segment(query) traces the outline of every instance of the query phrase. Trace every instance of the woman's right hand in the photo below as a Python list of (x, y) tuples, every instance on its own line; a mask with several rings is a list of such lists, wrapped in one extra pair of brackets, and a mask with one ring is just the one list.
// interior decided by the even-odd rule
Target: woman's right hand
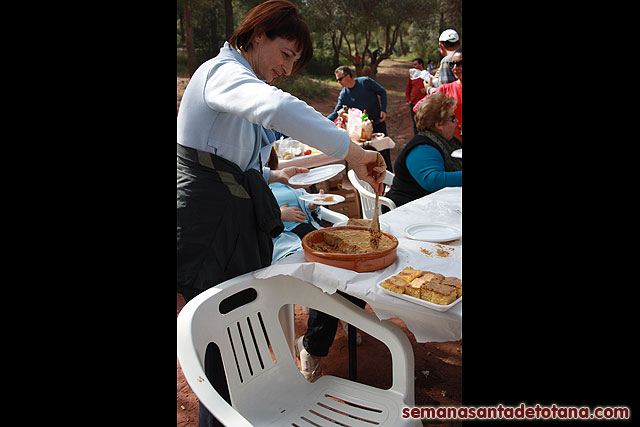
[(365, 150), (353, 142), (350, 142), (348, 153), (345, 159), (349, 164), (359, 178), (369, 183), (378, 194), (382, 194), (384, 186), (383, 181), (386, 174), (386, 163), (380, 154), (375, 151)]

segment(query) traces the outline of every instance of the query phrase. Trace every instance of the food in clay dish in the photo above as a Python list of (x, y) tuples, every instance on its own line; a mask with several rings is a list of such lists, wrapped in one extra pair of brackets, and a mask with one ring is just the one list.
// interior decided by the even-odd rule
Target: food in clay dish
[(393, 235), (383, 232), (379, 246), (376, 251), (371, 247), (369, 230), (361, 227), (353, 227), (343, 226), (313, 231), (305, 236), (302, 240), (306, 260), (310, 262), (317, 262), (328, 265), (360, 272), (366, 272), (375, 271), (387, 267), (396, 260), (397, 254), (398, 241)]
[(382, 235), (377, 249), (371, 246), (371, 235), (368, 230), (347, 228), (334, 230), (331, 229), (319, 230), (323, 236), (322, 240), (315, 242), (311, 242), (308, 246), (312, 249), (323, 252), (329, 252), (345, 254), (362, 254), (382, 251), (391, 248), (395, 242), (387, 236)]
[(347, 225), (350, 226), (366, 227), (370, 227), (371, 223), (371, 219), (355, 219), (351, 218), (347, 221)]

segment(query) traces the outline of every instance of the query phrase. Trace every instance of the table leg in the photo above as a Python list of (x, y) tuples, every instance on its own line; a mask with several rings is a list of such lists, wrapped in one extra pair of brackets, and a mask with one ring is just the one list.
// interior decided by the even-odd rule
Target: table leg
[(355, 327), (348, 323), (348, 352), (349, 374), (349, 379), (353, 381), (357, 381), (357, 348), (356, 335), (357, 331)]

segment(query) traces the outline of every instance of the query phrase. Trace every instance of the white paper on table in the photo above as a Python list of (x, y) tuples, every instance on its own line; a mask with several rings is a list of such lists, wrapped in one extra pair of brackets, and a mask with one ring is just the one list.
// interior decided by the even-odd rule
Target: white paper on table
[[(461, 302), (446, 312), (439, 312), (426, 307), (390, 296), (381, 291), (377, 285), (387, 278), (397, 273), (407, 266), (422, 270), (430, 271), (462, 279), (462, 247), (442, 245), (449, 253), (448, 257), (436, 256), (436, 243), (402, 239), (397, 250), (397, 259), (387, 268), (373, 272), (360, 273), (315, 262), (307, 262), (303, 251), (299, 251), (277, 262), (254, 273), (255, 278), (263, 279), (279, 275), (288, 275), (314, 284), (331, 295), (338, 289), (367, 300), (380, 320), (396, 317), (402, 319), (419, 342), (436, 341), (453, 341), (461, 338)], [(434, 317), (432, 321), (425, 325), (424, 318), (425, 314)], [(431, 256), (424, 254), (421, 249), (433, 252)]]

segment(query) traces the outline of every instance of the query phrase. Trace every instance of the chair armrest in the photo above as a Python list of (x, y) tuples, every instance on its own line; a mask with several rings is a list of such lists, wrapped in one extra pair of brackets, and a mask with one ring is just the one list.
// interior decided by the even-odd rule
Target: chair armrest
[(221, 397), (215, 390), (209, 381), (203, 376), (204, 380), (201, 384), (205, 387), (196, 388), (190, 381), (189, 384), (197, 394), (199, 400), (223, 425), (230, 427), (253, 427), (253, 425)]
[(392, 185), (393, 180), (395, 176), (393, 173), (387, 170), (384, 178), (383, 183), (388, 185)]
[(177, 343), (178, 357), (182, 371), (189, 385), (193, 391), (198, 397), (199, 401), (225, 426), (252, 427), (253, 425), (220, 396), (209, 381), (202, 367), (202, 363), (192, 341), (192, 334), (190, 326), (190, 321), (194, 313), (185, 306), (181, 312), (177, 320), (178, 326), (178, 338)]
[(318, 209), (320, 217), (323, 220), (330, 222), (334, 224), (343, 221), (348, 221), (349, 217), (343, 214), (331, 210), (322, 206), (321, 205)]
[(383, 205), (384, 205), (391, 209), (395, 209), (397, 207), (394, 201), (389, 198), (384, 196), (380, 196), (379, 199), (380, 204)]

